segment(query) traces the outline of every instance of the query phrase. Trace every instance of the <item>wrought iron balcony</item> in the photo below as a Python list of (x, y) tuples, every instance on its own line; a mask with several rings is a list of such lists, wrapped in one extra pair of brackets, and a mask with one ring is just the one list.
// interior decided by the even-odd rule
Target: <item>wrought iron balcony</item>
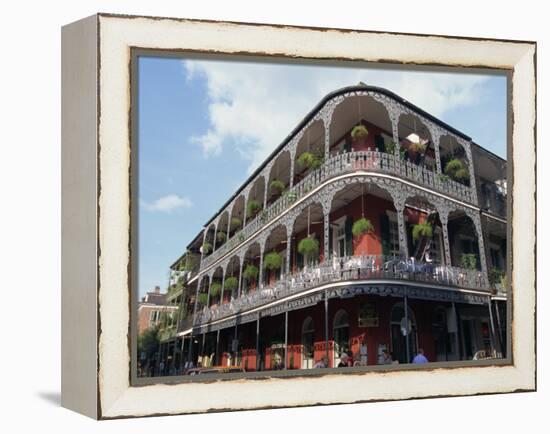
[(405, 281), (460, 288), (488, 290), (481, 271), (464, 269), (450, 266), (441, 266), (431, 263), (423, 263), (412, 260), (405, 260), (394, 257), (382, 256), (350, 256), (339, 258), (333, 258), (319, 264), (307, 267), (303, 270), (296, 273), (284, 276), (272, 286), (262, 288), (236, 298), (227, 303), (211, 308), (205, 308), (195, 314), (193, 321), (193, 325), (199, 325), (235, 314), (247, 311), (251, 309), (322, 285), (344, 281), (381, 280), (388, 280)]
[(358, 151), (356, 152), (344, 152), (330, 156), (321, 167), (313, 171), (286, 192), (253, 219), (240, 231), (234, 234), (227, 242), (201, 261), (201, 269), (207, 267), (226, 254), (289, 208), (292, 204), (305, 196), (316, 187), (329, 179), (348, 173), (352, 173), (356, 171), (366, 171), (393, 175), (412, 182), (424, 187), (447, 194), (460, 200), (471, 203), (473, 197), (470, 187), (449, 179), (440, 179), (435, 172), (397, 157), (393, 154), (374, 151)]

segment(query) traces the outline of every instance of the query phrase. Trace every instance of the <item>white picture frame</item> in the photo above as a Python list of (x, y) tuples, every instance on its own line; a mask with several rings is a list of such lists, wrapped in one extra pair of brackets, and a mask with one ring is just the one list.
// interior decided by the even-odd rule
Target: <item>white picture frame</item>
[[(536, 225), (535, 208), (536, 46), (533, 42), (496, 40), (205, 21), (169, 18), (139, 17), (98, 14), (63, 27), (62, 43), (62, 129), (63, 197), (62, 284), (62, 406), (97, 419), (329, 404), (536, 390), (535, 316), (535, 259)], [(132, 386), (130, 371), (130, 264), (131, 202), (130, 161), (131, 51), (136, 48), (180, 52), (193, 52), (265, 56), (280, 56), (328, 61), (341, 59), (395, 64), (431, 65), (496, 69), (510, 71), (512, 124), (510, 128), (511, 145), (508, 152), (513, 179), (522, 179), (513, 184), (511, 211), (512, 219), (511, 286), (512, 290), (511, 359), (507, 364), (452, 367), (425, 370), (405, 369), (389, 372), (333, 373), (284, 379), (275, 376), (257, 380), (244, 378), (219, 381)]]

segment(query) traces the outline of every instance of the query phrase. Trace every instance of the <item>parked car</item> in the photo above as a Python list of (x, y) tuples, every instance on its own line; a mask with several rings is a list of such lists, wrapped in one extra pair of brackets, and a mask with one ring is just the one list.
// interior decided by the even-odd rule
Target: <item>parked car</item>
[(189, 369), (186, 373), (186, 375), (197, 375), (214, 374), (237, 373), (241, 373), (245, 372), (244, 368), (237, 366), (213, 366), (209, 367), (202, 367)]

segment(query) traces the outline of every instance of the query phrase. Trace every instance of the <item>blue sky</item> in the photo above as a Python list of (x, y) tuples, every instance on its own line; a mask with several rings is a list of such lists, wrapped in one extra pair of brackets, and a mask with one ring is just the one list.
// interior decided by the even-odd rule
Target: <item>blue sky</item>
[(205, 223), (323, 96), (335, 89), (362, 81), (367, 84), (384, 87), (398, 94), (471, 137), (477, 143), (502, 157), (506, 156), (506, 80), (504, 76), (416, 71), (392, 70), (293, 64), (253, 63), (231, 61), (141, 57), (139, 61), (139, 267), (139, 287), (141, 295), (159, 284), (164, 291), (167, 285), (169, 267), (183, 252)]

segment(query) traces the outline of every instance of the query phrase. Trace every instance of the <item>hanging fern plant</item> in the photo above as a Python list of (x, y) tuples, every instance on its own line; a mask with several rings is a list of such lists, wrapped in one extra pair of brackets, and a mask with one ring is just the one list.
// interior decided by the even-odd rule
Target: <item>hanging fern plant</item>
[(317, 256), (319, 252), (319, 241), (311, 235), (305, 238), (304, 238), (299, 242), (298, 247), (298, 252), (308, 259), (311, 259)]
[(248, 264), (243, 272), (243, 276), (248, 280), (255, 280), (258, 276), (259, 271), (258, 269), (255, 265), (249, 264)]
[(254, 200), (250, 200), (247, 205), (247, 217), (252, 217), (258, 213), (262, 208), (261, 204), (258, 201)]
[(314, 153), (306, 151), (301, 154), (297, 160), (299, 164), (300, 165), (309, 169), (316, 169), (321, 166), (323, 162), (323, 158), (314, 154)]
[(414, 225), (413, 227), (412, 234), (413, 240), (416, 241), (422, 236), (423, 237), (431, 238), (433, 233), (433, 229), (431, 224), (427, 222), (422, 222), (424, 223), (419, 223)]
[(273, 251), (265, 255), (264, 259), (263, 264), (264, 269), (271, 270), (280, 270), (283, 264), (283, 258), (281, 254), (277, 252)]
[(231, 220), (231, 227), (234, 228), (238, 228), (242, 227), (242, 221), (241, 219), (237, 217), (233, 217)]
[(428, 144), (420, 141), (417, 142), (412, 142), (409, 144), (409, 148), (408, 148), (411, 153), (423, 153), (425, 152)]
[(213, 281), (210, 287), (210, 296), (215, 298), (216, 297), (220, 294), (222, 285), (221, 284), (219, 281)]
[(362, 140), (366, 139), (368, 135), (368, 131), (366, 127), (364, 125), (360, 124), (354, 127), (351, 132), (351, 136), (354, 142), (355, 141)]
[(282, 193), (285, 189), (286, 188), (283, 182), (277, 179), (274, 179), (270, 184), (270, 188), (273, 193), (278, 194)]
[(199, 293), (198, 298), (199, 303), (203, 305), (207, 305), (206, 304), (208, 300), (208, 294), (203, 292), (201, 293)]
[(469, 180), (469, 174), (468, 170), (464, 167), (464, 163), (458, 158), (454, 158), (449, 160), (445, 166), (444, 173), (454, 180), (456, 181), (463, 182)]
[(473, 270), (477, 269), (477, 255), (472, 253), (463, 253), (461, 256), (461, 266), (464, 268)]
[(224, 289), (228, 291), (232, 292), (237, 289), (238, 285), (238, 280), (236, 277), (232, 276), (227, 278), (226, 277), (224, 284)]
[(216, 238), (219, 243), (224, 243), (226, 239), (226, 233), (222, 231), (218, 231), (216, 235)]
[(370, 220), (365, 218), (366, 217), (363, 217), (354, 222), (354, 223), (352, 227), (352, 233), (355, 238), (357, 238), (368, 232), (370, 232), (374, 231), (374, 226)]
[(204, 242), (202, 246), (201, 245), (202, 253), (205, 255), (209, 254), (212, 250), (212, 245), (208, 242)]

